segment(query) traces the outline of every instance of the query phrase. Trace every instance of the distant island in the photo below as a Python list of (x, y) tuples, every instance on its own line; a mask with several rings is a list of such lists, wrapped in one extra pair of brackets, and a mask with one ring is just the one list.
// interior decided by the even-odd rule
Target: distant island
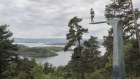
[(46, 57), (57, 56), (58, 54), (54, 52), (62, 51), (63, 49), (63, 47), (29, 47), (22, 45), (18, 45), (19, 49), (17, 52), (17, 54), (24, 56), (33, 57)]
[(17, 43), (50, 43), (48, 44), (53, 43), (67, 43), (68, 41), (64, 38), (37, 38), (39, 39), (35, 38), (14, 38), (14, 41)]
[[(39, 39), (35, 38), (37, 39), (33, 38), (14, 38), (15, 43), (43, 43), (51, 45), (64, 45), (69, 41), (67, 39), (63, 38), (37, 38)], [(97, 39), (97, 41), (98, 41), (101, 46), (104, 40), (102, 39)], [(88, 39), (84, 39), (82, 40), (86, 40)]]

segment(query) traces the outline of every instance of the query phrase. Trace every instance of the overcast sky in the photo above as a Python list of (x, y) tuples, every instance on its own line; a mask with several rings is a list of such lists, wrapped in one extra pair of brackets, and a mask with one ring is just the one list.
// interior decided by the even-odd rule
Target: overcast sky
[[(100, 38), (101, 40), (105, 34), (106, 36), (107, 34), (108, 29), (112, 26), (110, 26), (106, 24), (92, 25), (88, 24), (90, 23), (90, 8), (93, 8), (95, 12), (95, 22), (98, 21), (103, 21), (105, 20), (104, 16), (104, 12), (105, 6), (106, 5), (111, 2), (109, 1), (111, 0), (0, 0), (0, 25), (5, 24), (11, 25), (10, 26), (8, 29), (12, 31), (14, 35), (12, 36), (15, 38), (64, 38), (66, 37), (66, 33), (68, 33), (68, 27), (67, 27), (69, 20), (75, 16), (76, 16), (83, 19), (81, 23), (80, 23), (84, 28), (88, 28), (89, 29), (89, 33), (86, 34), (85, 33), (84, 38), (88, 38), (92, 35)], [(138, 0), (133, 0), (134, 6), (140, 8), (140, 1)]]

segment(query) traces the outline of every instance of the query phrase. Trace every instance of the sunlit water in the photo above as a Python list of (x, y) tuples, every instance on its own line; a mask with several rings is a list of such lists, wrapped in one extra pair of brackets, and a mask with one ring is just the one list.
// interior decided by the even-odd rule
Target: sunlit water
[[(37, 63), (45, 64), (43, 63), (47, 62), (53, 65), (54, 66), (58, 67), (58, 66), (62, 65), (63, 66), (67, 65), (70, 60), (72, 55), (72, 51), (64, 52), (65, 51), (60, 51), (55, 53), (59, 54), (57, 56), (49, 57), (35, 57)], [(65, 47), (62, 45), (47, 45), (43, 43), (17, 43), (20, 44), (30, 47), (39, 47), (37, 46), (43, 47), (48, 46), (48, 47), (52, 46)], [(101, 55), (103, 55), (105, 52), (105, 48), (102, 46), (100, 46), (99, 50), (101, 51)], [(28, 57), (30, 59), (33, 57)], [(19, 57), (24, 58), (22, 56)]]

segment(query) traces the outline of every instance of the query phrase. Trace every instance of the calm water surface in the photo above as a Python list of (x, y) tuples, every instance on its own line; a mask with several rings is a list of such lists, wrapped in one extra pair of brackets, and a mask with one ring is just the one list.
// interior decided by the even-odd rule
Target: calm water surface
[[(47, 62), (53, 65), (54, 66), (58, 67), (58, 66), (62, 65), (63, 66), (67, 65), (71, 58), (72, 52), (71, 51), (65, 52), (61, 51), (59, 52), (55, 52), (59, 55), (58, 56), (48, 57), (37, 57), (35, 58), (37, 63), (39, 63), (43, 64)], [(30, 59), (33, 57), (28, 57)]]
[[(67, 65), (70, 60), (72, 55), (72, 51), (66, 51), (68, 52), (60, 51), (55, 53), (59, 54), (57, 55), (59, 56), (47, 57), (37, 57), (35, 58), (37, 63), (42, 63), (43, 65), (46, 61), (47, 62), (53, 65), (54, 66), (58, 67), (58, 66), (62, 65), (63, 66)], [(30, 47), (35, 47), (42, 46), (40, 47), (50, 46), (48, 47), (53, 46), (65, 47), (62, 45), (47, 45), (43, 43), (17, 43), (20, 44)], [(105, 51), (105, 48), (102, 46), (101, 45), (99, 50), (103, 53), (100, 54), (103, 55)], [(33, 57), (28, 57), (30, 59)], [(22, 56), (21, 58), (23, 58)]]

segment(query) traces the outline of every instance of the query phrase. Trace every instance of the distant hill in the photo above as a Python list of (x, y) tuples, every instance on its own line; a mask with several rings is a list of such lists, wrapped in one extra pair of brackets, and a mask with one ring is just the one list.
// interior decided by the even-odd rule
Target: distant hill
[(14, 39), (16, 43), (67, 43), (67, 40), (63, 38), (42, 38), (38, 39), (30, 38), (16, 38)]
[(101, 46), (104, 41), (103, 39), (98, 39), (99, 44), (100, 44)]
[[(15, 43), (44, 43), (57, 44), (59, 43), (64, 44), (68, 42), (65, 38), (41, 38), (37, 39), (31, 38), (15, 38), (14, 41), (15, 39)], [(102, 44), (103, 43), (103, 39), (98, 39), (99, 44)], [(85, 38), (84, 40), (86, 40)]]

